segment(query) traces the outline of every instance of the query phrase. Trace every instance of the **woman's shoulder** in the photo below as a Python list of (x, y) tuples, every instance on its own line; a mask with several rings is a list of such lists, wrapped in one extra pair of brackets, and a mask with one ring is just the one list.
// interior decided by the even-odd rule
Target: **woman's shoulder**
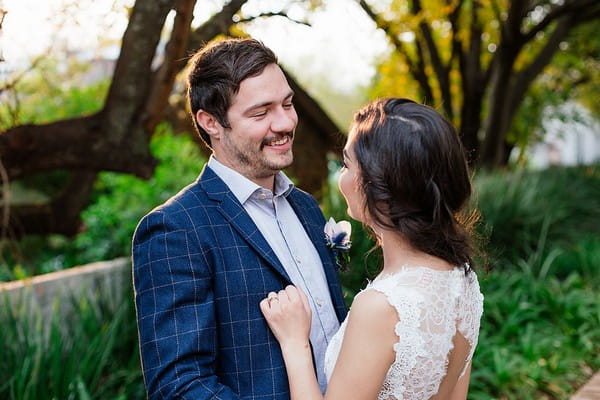
[(386, 294), (381, 291), (375, 290), (369, 286), (358, 293), (355, 297), (352, 303), (351, 310), (354, 313), (368, 313), (374, 311), (381, 311), (389, 309), (390, 305)]
[[(365, 289), (356, 295), (351, 305), (348, 317), (348, 326), (347, 331), (359, 329), (367, 336), (381, 338), (394, 332), (394, 328), (399, 319), (397, 311), (389, 301), (385, 294), (375, 290)], [(390, 335), (392, 342), (395, 336)]]

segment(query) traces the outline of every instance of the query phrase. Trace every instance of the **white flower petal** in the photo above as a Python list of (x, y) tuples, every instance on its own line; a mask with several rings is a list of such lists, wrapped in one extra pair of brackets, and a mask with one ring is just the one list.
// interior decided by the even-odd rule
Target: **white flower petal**
[(327, 236), (327, 237), (331, 238), (334, 236), (336, 223), (334, 219), (330, 217), (330, 218), (326, 224), (325, 223), (324, 231)]
[(342, 220), (337, 223), (338, 231), (339, 232), (345, 232), (347, 233), (346, 237), (347, 241), (350, 237), (351, 235), (351, 225), (348, 221)]

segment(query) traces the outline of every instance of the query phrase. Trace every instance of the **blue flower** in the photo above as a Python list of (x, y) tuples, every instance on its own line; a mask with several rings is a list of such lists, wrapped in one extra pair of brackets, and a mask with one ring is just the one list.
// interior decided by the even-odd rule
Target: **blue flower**
[(345, 270), (350, 260), (348, 252), (351, 247), (350, 234), (351, 236), (351, 226), (349, 222), (343, 221), (336, 222), (333, 218), (330, 218), (324, 228), (325, 237), (327, 246), (333, 250), (337, 265), (343, 270)]

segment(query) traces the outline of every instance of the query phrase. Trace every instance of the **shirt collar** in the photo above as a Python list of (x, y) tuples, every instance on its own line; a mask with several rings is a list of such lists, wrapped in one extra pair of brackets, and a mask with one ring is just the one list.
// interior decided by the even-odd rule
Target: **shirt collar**
[[(207, 165), (224, 181), (241, 204), (244, 204), (256, 191), (266, 190), (241, 174), (219, 162), (212, 154), (208, 161)], [(281, 196), (287, 197), (294, 187), (293, 182), (281, 171), (275, 176), (274, 193), (274, 197)]]

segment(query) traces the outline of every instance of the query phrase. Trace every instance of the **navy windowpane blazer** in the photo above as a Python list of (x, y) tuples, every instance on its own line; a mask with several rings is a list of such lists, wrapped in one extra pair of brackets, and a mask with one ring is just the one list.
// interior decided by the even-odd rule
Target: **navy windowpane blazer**
[[(259, 303), (270, 291), (279, 291), (292, 282), (265, 239), (227, 185), (209, 168), (205, 167), (198, 180), (185, 188), (164, 204), (151, 212), (140, 221), (133, 238), (133, 277), (143, 373), (149, 399), (289, 399), (288, 381), (279, 346), (260, 312)], [(323, 230), (325, 220), (317, 203), (311, 196), (295, 188), (287, 197), (320, 255), (338, 319), (342, 321), (346, 314), (333, 254), (325, 245)]]

